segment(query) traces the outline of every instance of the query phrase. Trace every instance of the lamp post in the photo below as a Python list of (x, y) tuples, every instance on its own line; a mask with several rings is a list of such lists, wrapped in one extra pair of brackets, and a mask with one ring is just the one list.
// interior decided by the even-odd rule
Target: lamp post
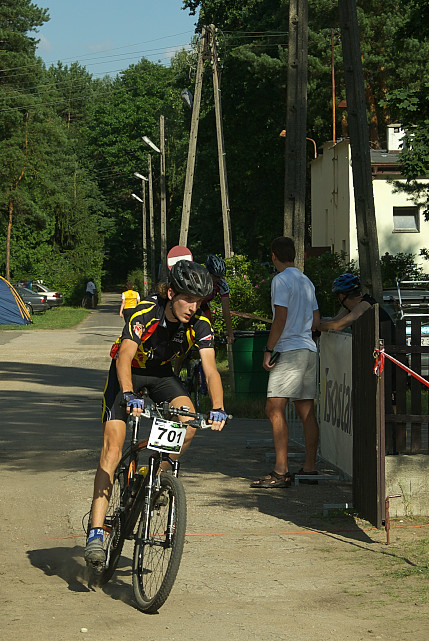
[[(317, 146), (315, 140), (311, 138), (307, 137), (305, 139), (313, 143), (314, 152), (314, 156), (315, 160), (318, 156), (317, 153)], [(286, 129), (285, 129), (281, 131), (279, 135), (282, 137), (286, 137)]]
[(147, 295), (147, 223), (146, 200), (146, 189), (145, 182), (148, 182), (148, 178), (137, 172), (133, 172), (135, 177), (141, 180), (142, 186), (142, 194), (143, 198), (141, 199), (133, 193), (132, 197), (142, 203), (142, 243), (143, 265), (144, 289), (144, 294)]
[(161, 279), (166, 279), (166, 273), (167, 248), (166, 211), (166, 177), (165, 154), (164, 116), (160, 115), (160, 149), (146, 136), (141, 137), (145, 143), (156, 152), (160, 154), (160, 179), (161, 201)]

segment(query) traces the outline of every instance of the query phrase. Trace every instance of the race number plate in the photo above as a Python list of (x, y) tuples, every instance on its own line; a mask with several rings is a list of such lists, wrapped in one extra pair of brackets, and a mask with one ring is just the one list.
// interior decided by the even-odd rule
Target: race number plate
[(186, 426), (182, 426), (182, 424), (159, 418), (155, 418), (153, 422), (151, 431), (149, 437), (147, 448), (161, 452), (170, 453), (180, 453), (184, 441), (186, 430)]

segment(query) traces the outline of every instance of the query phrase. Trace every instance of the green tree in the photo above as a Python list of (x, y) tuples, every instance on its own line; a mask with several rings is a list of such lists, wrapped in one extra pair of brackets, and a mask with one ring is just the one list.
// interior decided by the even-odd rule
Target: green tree
[(42, 70), (41, 64), (35, 58), (37, 39), (29, 35), (49, 19), (47, 9), (40, 9), (28, 0), (4, 0), (0, 6), (0, 39), (2, 43), (0, 54), (0, 151), (2, 159), (0, 174), (0, 211), (6, 227), (5, 267), (6, 277), (10, 277), (10, 250), (11, 234), (15, 213), (15, 208), (28, 210), (31, 200), (26, 190), (18, 189), (31, 162), (31, 134), (33, 122), (29, 110), (34, 104), (33, 85), (40, 77)]

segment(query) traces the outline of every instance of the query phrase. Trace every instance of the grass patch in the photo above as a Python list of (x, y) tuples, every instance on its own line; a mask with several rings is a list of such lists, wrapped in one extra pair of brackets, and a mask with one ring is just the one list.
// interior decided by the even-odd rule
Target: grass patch
[(34, 314), (32, 317), (33, 323), (28, 325), (0, 325), (0, 330), (28, 331), (37, 330), (47, 330), (66, 329), (73, 328), (85, 319), (90, 312), (83, 308), (60, 306), (62, 307), (51, 308), (43, 313)]

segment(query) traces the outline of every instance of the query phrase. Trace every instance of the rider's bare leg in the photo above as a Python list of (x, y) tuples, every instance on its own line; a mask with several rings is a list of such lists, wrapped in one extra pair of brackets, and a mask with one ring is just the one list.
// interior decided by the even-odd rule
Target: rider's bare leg
[(114, 472), (121, 458), (123, 445), (126, 432), (126, 425), (124, 421), (118, 420), (111, 420), (104, 423), (104, 442), (101, 452), (99, 465), (95, 476), (91, 523), (92, 528), (99, 528), (103, 527), (105, 517), (112, 490)]

